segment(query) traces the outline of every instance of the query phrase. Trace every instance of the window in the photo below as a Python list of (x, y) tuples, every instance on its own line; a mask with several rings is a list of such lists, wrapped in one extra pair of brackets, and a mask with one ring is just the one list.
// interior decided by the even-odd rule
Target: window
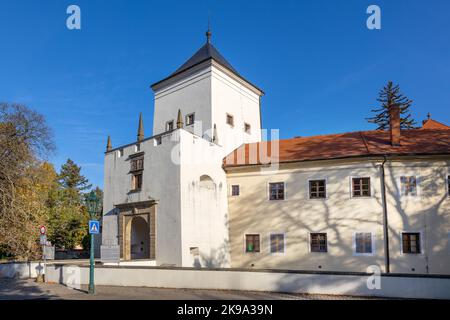
[(353, 197), (367, 197), (371, 196), (370, 178), (366, 177), (362, 178), (352, 178), (352, 193)]
[(160, 137), (156, 137), (154, 140), (154, 145), (157, 146), (162, 144), (162, 138)]
[(131, 160), (131, 170), (129, 171), (136, 171), (143, 170), (144, 168), (144, 158), (142, 157), (138, 158), (136, 158)]
[(232, 115), (228, 114), (226, 116), (226, 123), (231, 126), (234, 126), (234, 117)]
[(171, 121), (166, 122), (166, 131), (172, 131), (174, 128), (174, 122), (173, 120)]
[(273, 253), (284, 253), (285, 251), (285, 238), (284, 234), (270, 234), (270, 252)]
[(278, 182), (276, 183), (269, 183), (269, 200), (284, 200), (285, 196), (284, 183), (282, 182)]
[(246, 249), (245, 249), (247, 253), (260, 252), (260, 239), (259, 234), (247, 234), (245, 237)]
[(408, 254), (419, 254), (421, 253), (420, 240), (420, 233), (402, 233), (402, 252)]
[(324, 180), (310, 180), (309, 183), (309, 189), (310, 199), (322, 198), (326, 198), (326, 181)]
[(247, 123), (244, 123), (244, 131), (249, 134), (251, 133), (251, 125)]
[(364, 255), (365, 254), (372, 254), (373, 252), (372, 237), (372, 233), (368, 232), (356, 232), (354, 235), (354, 239), (355, 253), (358, 254)]
[(118, 151), (118, 155), (119, 159), (121, 156), (122, 158), (124, 154), (124, 150), (123, 149), (119, 149)]
[(232, 185), (231, 195), (234, 196), (239, 196), (240, 194), (240, 186), (238, 185)]
[(132, 191), (137, 191), (141, 189), (142, 187), (142, 183), (143, 177), (142, 173), (140, 173), (132, 176)]
[(416, 196), (417, 194), (417, 184), (416, 177), (414, 176), (403, 176), (400, 178), (401, 184), (401, 194), (405, 196)]
[(447, 178), (447, 195), (450, 196), (450, 174)]
[(140, 145), (141, 144), (136, 144), (135, 147), (135, 152), (139, 152), (141, 150)]
[(310, 240), (311, 252), (327, 252), (327, 234), (325, 233), (311, 233), (310, 236)]
[(195, 115), (193, 112), (192, 114), (186, 115), (186, 124), (187, 126), (192, 125), (194, 124), (195, 120)]

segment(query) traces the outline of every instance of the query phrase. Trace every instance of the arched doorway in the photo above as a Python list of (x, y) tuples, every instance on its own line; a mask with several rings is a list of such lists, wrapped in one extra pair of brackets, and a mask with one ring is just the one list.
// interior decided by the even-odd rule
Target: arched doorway
[(150, 259), (150, 248), (149, 250), (150, 240), (149, 225), (145, 219), (141, 217), (133, 217), (131, 222), (130, 243), (130, 256), (132, 260), (137, 259)]

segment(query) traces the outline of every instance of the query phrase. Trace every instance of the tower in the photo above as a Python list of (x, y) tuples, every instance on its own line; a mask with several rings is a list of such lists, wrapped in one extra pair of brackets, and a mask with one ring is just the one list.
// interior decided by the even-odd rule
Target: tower
[(209, 29), (206, 33), (206, 43), (190, 58), (174, 72), (162, 80), (155, 83), (151, 86), (155, 94), (154, 111), (153, 136), (170, 130), (172, 124), (178, 122), (177, 116), (179, 109), (184, 117), (184, 128), (208, 140), (213, 140), (214, 130), (220, 138), (220, 144), (223, 148), (224, 156), (244, 143), (256, 142), (261, 141), (261, 126), (260, 103), (263, 91), (242, 76), (219, 52), (211, 43), (211, 33)]

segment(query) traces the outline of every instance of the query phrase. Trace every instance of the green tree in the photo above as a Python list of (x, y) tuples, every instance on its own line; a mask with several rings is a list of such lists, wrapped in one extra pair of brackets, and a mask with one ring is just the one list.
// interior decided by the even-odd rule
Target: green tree
[(72, 249), (82, 244), (83, 239), (86, 235), (88, 231), (88, 225), (89, 215), (84, 204), (84, 191), (91, 188), (88, 179), (81, 174), (81, 167), (69, 158), (66, 163), (62, 165), (60, 172), (57, 176), (57, 189), (53, 190), (48, 202), (50, 214), (49, 223), (49, 239), (59, 247), (63, 248)]
[(380, 106), (370, 111), (375, 113), (374, 117), (366, 118), (367, 122), (373, 123), (377, 125), (377, 130), (388, 130), (390, 121), (389, 110), (391, 106), (399, 105), (400, 109), (401, 125), (401, 129), (411, 129), (415, 128), (416, 123), (412, 117), (410, 113), (409, 109), (413, 101), (408, 98), (401, 93), (399, 85), (394, 85), (392, 81), (388, 81), (387, 85), (383, 87), (380, 91), (377, 100), (380, 104)]

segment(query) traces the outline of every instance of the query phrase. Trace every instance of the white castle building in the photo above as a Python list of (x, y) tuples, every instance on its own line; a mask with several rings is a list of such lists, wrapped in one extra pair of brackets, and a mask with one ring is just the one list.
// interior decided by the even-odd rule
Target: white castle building
[(151, 259), (158, 265), (199, 266), (225, 267), (230, 265), (226, 174), (222, 167), (224, 157), (244, 143), (259, 142), (261, 138), (260, 100), (263, 92), (239, 74), (211, 44), (211, 34), (207, 31), (207, 42), (185, 63), (171, 75), (151, 86), (154, 92), (153, 136), (149, 138), (144, 137), (142, 117), (139, 122), (137, 140), (131, 144), (112, 149), (109, 139), (104, 166), (104, 207), (102, 243), (107, 245), (120, 244), (121, 256), (124, 260)]
[(450, 275), (450, 127), (428, 117), (421, 128), (402, 130), (399, 107), (390, 108), (390, 130), (363, 131), (262, 142), (260, 103), (263, 92), (239, 74), (210, 43), (211, 34), (207, 31), (207, 42), (185, 63), (168, 77), (152, 85), (155, 96), (153, 134), (146, 138), (141, 117), (136, 142), (113, 149), (108, 137), (104, 169), (104, 203), (102, 245), (119, 245), (121, 258), (128, 263), (190, 267), (225, 267), (353, 272), (366, 272), (368, 266), (379, 266), (382, 272)]

